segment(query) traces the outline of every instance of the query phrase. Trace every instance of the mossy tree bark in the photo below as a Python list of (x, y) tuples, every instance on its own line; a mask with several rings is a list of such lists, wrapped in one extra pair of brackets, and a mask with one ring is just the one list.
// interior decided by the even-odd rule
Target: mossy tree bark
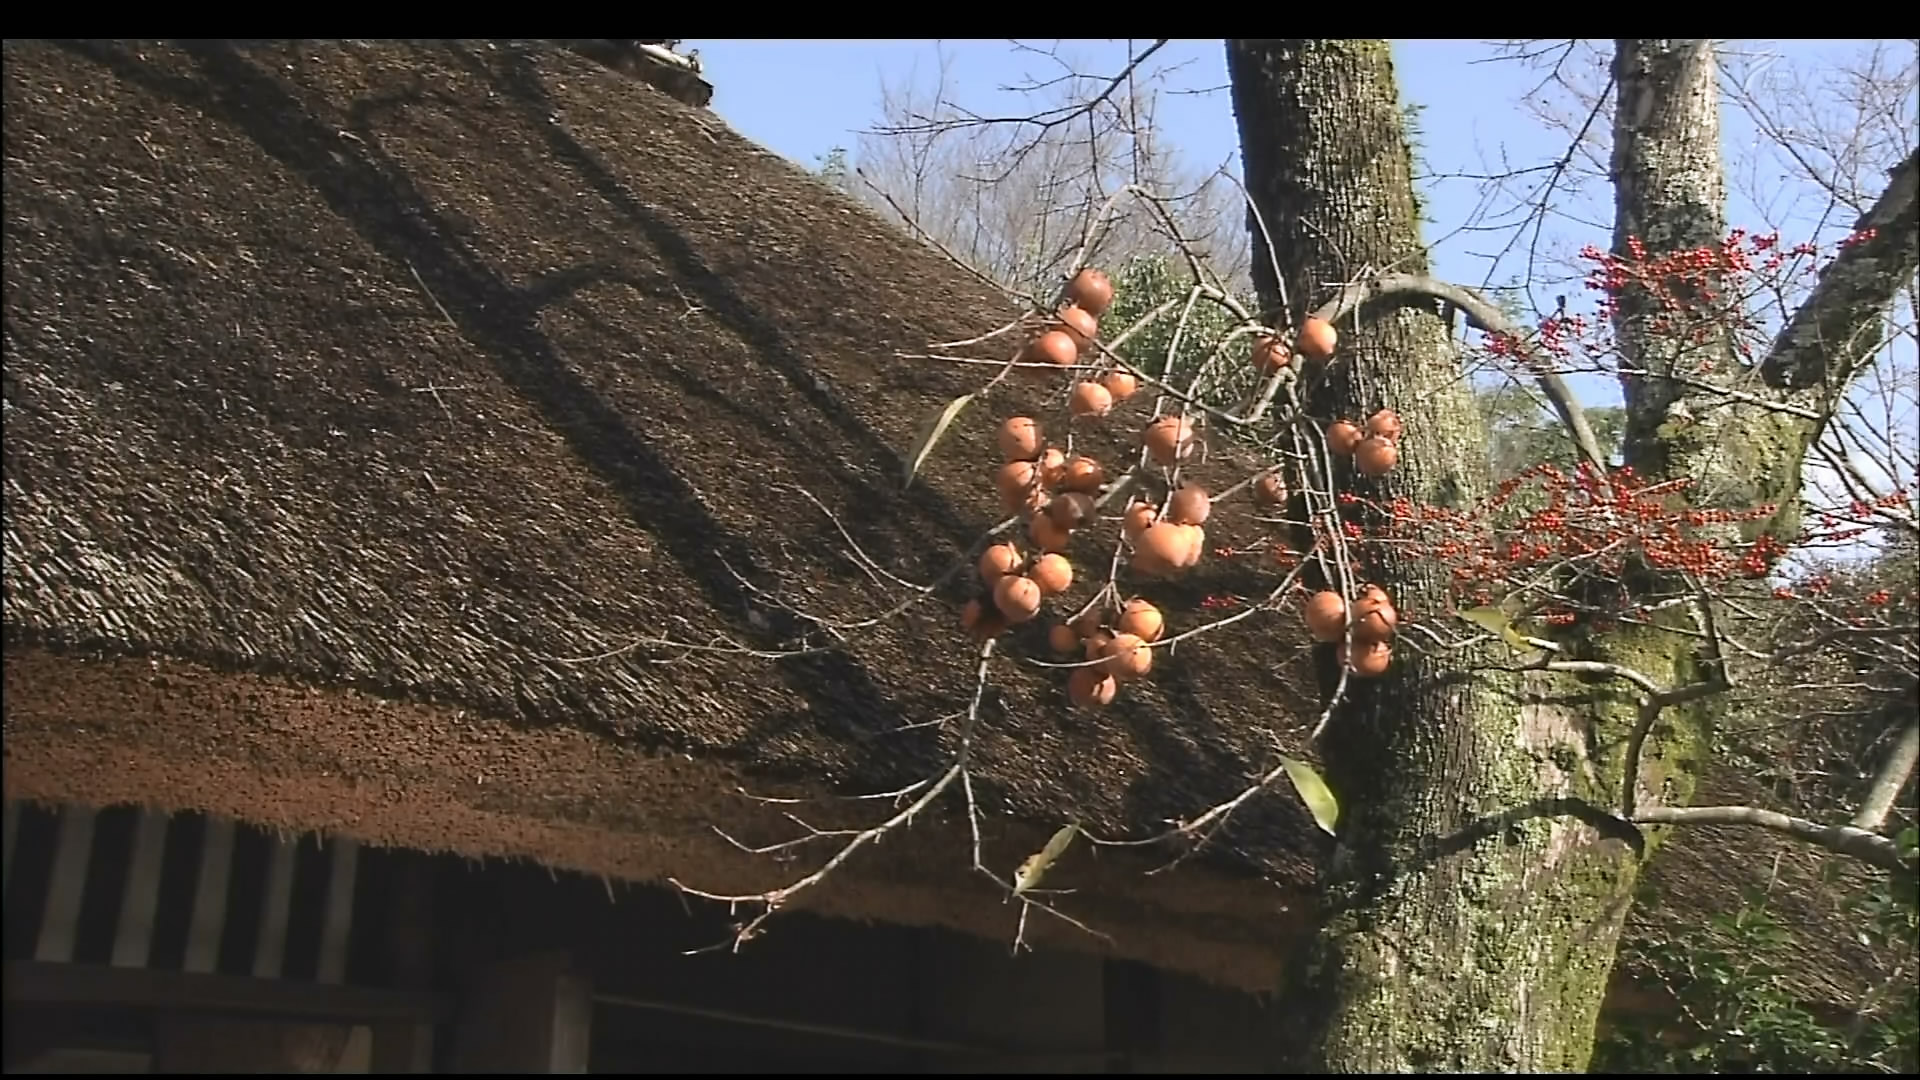
[[(1353, 684), (1321, 747), (1329, 782), (1342, 802), (1339, 849), (1325, 879), (1323, 925), (1295, 974), (1305, 1067), (1335, 1071), (1583, 1069), (1637, 864), (1629, 848), (1570, 817), (1545, 814), (1490, 828), (1498, 816), (1561, 797), (1601, 795), (1582, 704), (1557, 699), (1564, 686), (1483, 669), (1503, 660), (1489, 651), (1429, 656), (1405, 648), (1387, 677)], [(1227, 48), (1247, 180), (1273, 240), (1292, 320), (1325, 300), (1333, 284), (1378, 268), (1425, 273), (1406, 137), (1388, 46), (1380, 41), (1232, 41)], [(1385, 495), (1463, 507), (1488, 489), (1486, 438), (1443, 323), (1431, 310), (1362, 311), (1357, 326), (1342, 325), (1340, 358), (1306, 407), (1316, 417), (1360, 417), (1388, 405), (1404, 417), (1401, 464), (1380, 486)], [(1441, 612), (1448, 606), (1446, 567), (1407, 559), (1372, 568), (1405, 611)], [(1265, 306), (1278, 306), (1279, 288), (1257, 239), (1256, 280)]]
[[(1335, 1071), (1577, 1069), (1583, 1066), (1633, 877), (1632, 855), (1573, 821), (1546, 815), (1481, 837), (1480, 823), (1544, 798), (1568, 794), (1589, 754), (1581, 723), (1560, 708), (1524, 707), (1512, 676), (1462, 671), (1496, 658), (1484, 654), (1432, 657), (1405, 650), (1388, 677), (1354, 685), (1322, 748), (1329, 781), (1343, 802), (1339, 852), (1325, 882), (1323, 924), (1294, 976), (1305, 1066)], [(1386, 42), (1232, 41), (1227, 48), (1247, 180), (1271, 236), (1276, 258), (1254, 260), (1264, 306), (1279, 308), (1282, 278), (1290, 322), (1323, 300), (1329, 283), (1350, 280), (1370, 267), (1425, 273), (1405, 130)], [(1383, 485), (1388, 494), (1461, 507), (1486, 492), (1485, 433), (1457, 376), (1457, 361), (1441, 322), (1426, 312), (1364, 310), (1356, 326), (1342, 326), (1341, 360), (1307, 405), (1313, 415), (1358, 417), (1391, 404), (1405, 420), (1401, 465)], [(1447, 603), (1445, 568), (1411, 561), (1375, 569), (1406, 611), (1440, 611)]]
[[(1332, 1071), (1579, 1071), (1585, 1068), (1618, 937), (1646, 847), (1595, 810), (1624, 806), (1626, 747), (1636, 726), (1639, 690), (1617, 680), (1488, 670), (1511, 658), (1471, 650), (1436, 656), (1403, 648), (1387, 676), (1352, 686), (1321, 747), (1329, 782), (1342, 802), (1337, 852), (1324, 877), (1322, 922), (1291, 978), (1302, 1068)], [(1408, 147), (1388, 46), (1382, 41), (1230, 40), (1226, 46), (1247, 184), (1273, 243), (1272, 259), (1250, 214), (1260, 300), (1287, 324), (1328, 299), (1332, 285), (1380, 270), (1425, 273)], [(1441, 320), (1428, 310), (1365, 310), (1342, 330), (1340, 356), (1306, 405), (1313, 417), (1360, 417), (1387, 405), (1406, 421), (1400, 464), (1372, 493), (1460, 507), (1486, 491), (1486, 439)], [(1724, 226), (1712, 55), (1705, 42), (1620, 42), (1616, 167), (1622, 228), (1659, 252), (1718, 240)], [(1760, 408), (1702, 429), (1675, 422), (1672, 384), (1649, 380), (1630, 386), (1627, 455), (1644, 475), (1704, 477), (1709, 505), (1791, 504), (1812, 427)], [(1671, 687), (1699, 685), (1706, 666), (1692, 637), (1654, 625), (1598, 632), (1575, 626), (1557, 639), (1565, 657), (1620, 663)], [(1668, 709), (1641, 752), (1635, 802), (1683, 804), (1690, 796), (1710, 717), (1705, 698)], [(1817, 321), (1860, 335), (1912, 270), (1911, 258), (1889, 246), (1872, 266), (1870, 284), (1839, 280), (1848, 314)], [(1392, 558), (1368, 568), (1410, 613), (1439, 613), (1448, 604), (1443, 567)], [(1622, 317), (1623, 362), (1658, 371), (1684, 363), (1681, 347), (1631, 305)], [(1911, 235), (1911, 197), (1887, 221)], [(1662, 590), (1686, 585), (1650, 575), (1639, 587)], [(1680, 626), (1687, 609), (1675, 606), (1655, 618)], [(1333, 659), (1325, 656), (1322, 681), (1332, 685)]]

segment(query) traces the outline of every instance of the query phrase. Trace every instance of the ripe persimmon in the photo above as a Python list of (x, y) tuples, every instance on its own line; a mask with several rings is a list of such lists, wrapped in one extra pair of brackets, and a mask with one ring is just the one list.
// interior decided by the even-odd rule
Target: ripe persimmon
[(1256, 340), (1252, 355), (1252, 364), (1261, 376), (1269, 376), (1288, 365), (1291, 358), (1286, 346), (1275, 338), (1263, 335)]
[(1029, 363), (1045, 363), (1063, 367), (1073, 365), (1078, 359), (1079, 347), (1067, 332), (1060, 330), (1050, 330), (1036, 336), (1027, 347), (1023, 360)]
[(1048, 647), (1057, 655), (1068, 656), (1078, 651), (1080, 647), (1080, 638), (1067, 623), (1056, 623), (1048, 629)]
[(1403, 424), (1398, 414), (1393, 409), (1381, 409), (1370, 416), (1367, 422), (1367, 430), (1369, 434), (1391, 440), (1396, 440), (1403, 432)]
[(1361, 429), (1350, 421), (1338, 420), (1328, 426), (1326, 434), (1326, 440), (1330, 450), (1336, 455), (1345, 456), (1353, 453), (1366, 437)]
[(1361, 474), (1371, 477), (1379, 477), (1392, 470), (1397, 462), (1397, 450), (1394, 442), (1384, 436), (1374, 435), (1362, 441), (1354, 452), (1355, 467)]
[(1176, 489), (1170, 497), (1166, 514), (1167, 520), (1184, 525), (1201, 525), (1206, 521), (1210, 513), (1211, 499), (1205, 488), (1188, 484)]
[(1131, 372), (1115, 369), (1102, 377), (1101, 385), (1106, 388), (1115, 403), (1124, 401), (1132, 396), (1138, 389), (1138, 380)]
[(1065, 287), (1066, 299), (1095, 317), (1104, 316), (1114, 298), (1114, 287), (1107, 274), (1095, 268), (1084, 268)]
[(1009, 624), (1022, 623), (1034, 617), (1039, 610), (1043, 597), (1042, 589), (1033, 579), (1024, 576), (1010, 574), (1000, 578), (993, 588), (993, 597), (996, 606)]
[(1324, 590), (1314, 594), (1306, 603), (1303, 614), (1311, 634), (1317, 641), (1330, 642), (1341, 639), (1345, 634), (1346, 602), (1339, 592), (1332, 590)]
[(1355, 676), (1366, 678), (1379, 677), (1388, 669), (1392, 656), (1391, 646), (1383, 641), (1357, 641), (1351, 651), (1343, 643), (1336, 651), (1338, 660), (1349, 668)]
[(1089, 416), (1096, 417), (1104, 416), (1111, 411), (1113, 403), (1113, 395), (1101, 382), (1083, 381), (1076, 384), (1070, 396), (1070, 412), (1077, 417)]
[(1068, 694), (1073, 706), (1081, 708), (1096, 708), (1110, 704), (1117, 695), (1118, 685), (1115, 679), (1095, 666), (1086, 666), (1073, 669), (1068, 679)]
[(1095, 499), (1084, 492), (1068, 491), (1062, 493), (1048, 505), (1047, 513), (1057, 525), (1066, 530), (1076, 529), (1092, 520), (1095, 515)]
[(1178, 416), (1163, 416), (1153, 421), (1144, 432), (1144, 443), (1152, 459), (1162, 467), (1171, 467), (1189, 456), (1194, 448), (1194, 434), (1191, 420)]
[(1025, 416), (1016, 416), (1008, 419), (1001, 424), (997, 432), (997, 442), (1004, 461), (1030, 461), (1039, 455), (1042, 442), (1041, 432), (1035, 420)]
[(1104, 664), (1100, 666), (1110, 675), (1120, 680), (1139, 678), (1147, 674), (1152, 666), (1152, 649), (1138, 635), (1122, 632), (1114, 635), (1103, 648)]
[(1066, 304), (1061, 307), (1057, 313), (1063, 329), (1074, 342), (1077, 348), (1084, 350), (1097, 333), (1097, 320), (1095, 316), (1084, 309), (1072, 304)]
[(1064, 555), (1048, 552), (1037, 559), (1027, 575), (1038, 585), (1042, 595), (1051, 596), (1064, 592), (1073, 584), (1073, 573), (1071, 565)]
[(1023, 560), (1018, 550), (1009, 544), (996, 544), (987, 548), (980, 557), (977, 563), (977, 570), (984, 584), (990, 587), (1005, 575), (1017, 572)]
[(1384, 641), (1391, 638), (1397, 626), (1397, 611), (1385, 591), (1377, 585), (1367, 585), (1361, 591), (1354, 604), (1354, 636), (1358, 639), (1370, 641)]
[(1068, 490), (1085, 493), (1097, 492), (1104, 481), (1104, 471), (1097, 461), (1084, 455), (1079, 455), (1067, 461), (1061, 485)]
[(1129, 542), (1137, 543), (1140, 535), (1156, 522), (1159, 511), (1152, 505), (1145, 502), (1133, 502), (1127, 508), (1123, 517), (1123, 532)]
[(1144, 641), (1151, 642), (1158, 640), (1164, 631), (1164, 618), (1159, 609), (1147, 600), (1137, 598), (1128, 601), (1115, 626), (1117, 632), (1132, 634)]
[(1333, 324), (1316, 317), (1310, 317), (1304, 320), (1296, 340), (1296, 346), (1301, 355), (1318, 362), (1324, 362), (1332, 357), (1337, 343), (1338, 336)]

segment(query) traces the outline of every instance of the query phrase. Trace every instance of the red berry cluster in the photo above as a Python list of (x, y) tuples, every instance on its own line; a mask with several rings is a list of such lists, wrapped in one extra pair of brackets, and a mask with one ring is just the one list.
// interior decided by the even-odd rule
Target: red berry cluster
[[(1730, 538), (1724, 526), (1770, 518), (1778, 508), (1769, 504), (1742, 510), (1693, 507), (1686, 500), (1686, 479), (1641, 486), (1630, 467), (1601, 472), (1585, 464), (1570, 473), (1543, 462), (1502, 483), (1489, 498), (1465, 510), (1413, 503), (1403, 498), (1379, 505), (1350, 494), (1340, 496), (1343, 505), (1369, 507), (1380, 526), (1366, 530), (1350, 519), (1342, 524), (1362, 559), (1391, 549), (1406, 557), (1435, 559), (1449, 566), (1456, 601), (1487, 602), (1488, 596), (1560, 566), (1576, 562), (1611, 577), (1635, 563), (1665, 570), (1683, 570), (1707, 581), (1765, 577), (1789, 548), (1770, 534), (1745, 543)], [(1506, 512), (1523, 490), (1537, 492), (1544, 506), (1516, 517)]]
[[(1611, 321), (1630, 300), (1634, 309), (1650, 313), (1649, 328), (1656, 333), (1685, 336), (1695, 344), (1706, 344), (1718, 334), (1726, 336), (1747, 359), (1769, 337), (1752, 317), (1750, 301), (1781, 285), (1787, 276), (1814, 272), (1819, 248), (1810, 242), (1784, 247), (1777, 232), (1756, 235), (1737, 227), (1717, 243), (1651, 255), (1638, 237), (1627, 238), (1625, 255), (1612, 254), (1588, 244), (1579, 255), (1593, 266), (1586, 277), (1585, 288), (1602, 293), (1600, 313)], [(1835, 245), (1842, 251), (1874, 238), (1876, 230), (1868, 229), (1846, 236)], [(1711, 370), (1712, 362), (1702, 362), (1702, 370)]]
[[(1542, 351), (1558, 359), (1569, 359), (1574, 353), (1574, 346), (1588, 336), (1590, 327), (1587, 318), (1578, 314), (1554, 314), (1543, 319), (1537, 329), (1536, 345)], [(1498, 332), (1488, 335), (1483, 348), (1494, 358), (1520, 357), (1525, 350), (1520, 340), (1512, 335)]]

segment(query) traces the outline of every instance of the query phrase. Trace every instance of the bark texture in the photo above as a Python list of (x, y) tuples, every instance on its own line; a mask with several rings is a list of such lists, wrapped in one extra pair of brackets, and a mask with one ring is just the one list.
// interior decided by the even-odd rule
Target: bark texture
[[(1359, 684), (1329, 730), (1322, 750), (1329, 781), (1342, 803), (1339, 850), (1326, 876), (1321, 927), (1293, 977), (1302, 1068), (1330, 1072), (1583, 1070), (1638, 863), (1632, 848), (1564, 812), (1575, 798), (1610, 805), (1617, 795), (1597, 725), (1611, 725), (1618, 746), (1625, 698), (1612, 687), (1475, 669), (1510, 659), (1487, 652), (1428, 657), (1402, 648), (1388, 676)], [(1226, 47), (1248, 185), (1271, 233), (1280, 276), (1276, 277), (1255, 227), (1255, 280), (1264, 306), (1278, 309), (1283, 281), (1289, 318), (1327, 299), (1330, 285), (1374, 269), (1424, 272), (1406, 136), (1388, 46), (1382, 41), (1233, 41)], [(1463, 386), (1441, 320), (1424, 310), (1363, 310), (1354, 325), (1341, 325), (1340, 358), (1308, 407), (1321, 419), (1393, 406), (1406, 420), (1400, 466), (1373, 491), (1441, 504), (1465, 505), (1486, 489), (1485, 434)], [(1447, 606), (1443, 568), (1412, 561), (1373, 568), (1405, 611), (1436, 612)], [(1334, 661), (1321, 658), (1329, 685)]]

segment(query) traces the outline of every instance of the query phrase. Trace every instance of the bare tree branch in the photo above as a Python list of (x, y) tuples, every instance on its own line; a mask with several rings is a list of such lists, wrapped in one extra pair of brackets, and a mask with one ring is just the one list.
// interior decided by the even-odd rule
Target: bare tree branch
[(1542, 392), (1548, 397), (1583, 457), (1604, 474), (1607, 460), (1581, 406), (1550, 360), (1536, 348), (1499, 308), (1476, 291), (1422, 275), (1388, 273), (1365, 282), (1349, 283), (1337, 297), (1314, 314), (1332, 323), (1366, 304), (1387, 301), (1431, 300), (1457, 309), (1468, 316), (1470, 326), (1485, 332), (1503, 335), (1518, 345)]
[(1917, 869), (1904, 857), (1894, 840), (1873, 832), (1848, 825), (1827, 825), (1773, 811), (1743, 806), (1712, 806), (1686, 808), (1664, 807), (1641, 810), (1632, 820), (1637, 824), (1691, 825), (1747, 825), (1779, 832), (1811, 843), (1835, 853), (1848, 855), (1909, 881), (1914, 878)]
[(1884, 823), (1899, 793), (1912, 773), (1920, 756), (1920, 719), (1909, 719), (1870, 787), (1862, 805), (1850, 824), (1854, 829), (1878, 830)]
[(1875, 204), (1856, 222), (1855, 236), (1873, 232), (1844, 250), (1822, 273), (1813, 293), (1795, 314), (1760, 367), (1768, 386), (1802, 390), (1824, 382), (1843, 387), (1861, 362), (1878, 348), (1881, 338), (1878, 327), (1898, 291), (1920, 271), (1920, 247), (1916, 247), (1915, 234), (1920, 225), (1920, 151), (1912, 152), (1892, 172), (1889, 184)]
[[(1095, 110), (1131, 78), (1141, 65), (1169, 43), (1170, 39), (1157, 39), (1154, 43), (1132, 57), (1121, 71), (1107, 80), (1105, 87), (1084, 101), (1047, 110), (1041, 113), (1021, 116), (985, 116), (970, 114), (961, 119), (940, 120), (932, 119), (922, 122), (891, 125), (872, 129), (872, 134), (893, 135), (940, 131), (969, 126), (1035, 126), (1044, 132), (1067, 124)], [(1019, 89), (1038, 90), (1047, 87), (1050, 83), (1041, 83)], [(1070, 74), (1054, 83), (1079, 77)]]

